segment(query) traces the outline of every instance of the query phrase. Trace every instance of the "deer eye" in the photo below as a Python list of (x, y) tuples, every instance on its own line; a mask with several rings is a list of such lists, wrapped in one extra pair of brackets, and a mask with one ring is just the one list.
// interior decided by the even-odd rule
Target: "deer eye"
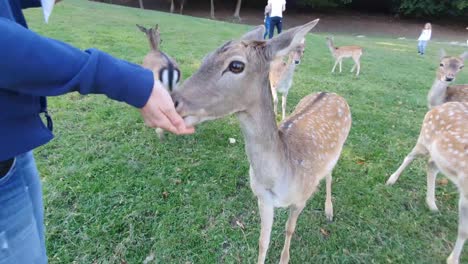
[(461, 65), (459, 68), (460, 70), (464, 68), (464, 65)]
[(239, 61), (232, 61), (229, 65), (228, 67), (229, 71), (234, 72), (232, 73), (238, 74), (242, 72), (243, 72), (245, 65), (243, 62)]
[(444, 67), (444, 64), (442, 63), (440, 63), (440, 67)]

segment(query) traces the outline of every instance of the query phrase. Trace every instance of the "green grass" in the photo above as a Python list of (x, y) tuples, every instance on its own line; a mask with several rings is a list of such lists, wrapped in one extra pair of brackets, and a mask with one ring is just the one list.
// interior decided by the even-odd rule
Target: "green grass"
[[(243, 139), (236, 119), (232, 117), (200, 125), (195, 135), (179, 137), (170, 135), (164, 143), (159, 142), (154, 131), (144, 126), (138, 111), (126, 105), (108, 100), (103, 96), (81, 96), (76, 93), (50, 99), (50, 107), (55, 123), (55, 140), (36, 151), (36, 157), (44, 182), (48, 254), (52, 263), (141, 263), (148, 255), (155, 254), (154, 263), (252, 263), (256, 261), (258, 236), (260, 227), (256, 201), (250, 190), (248, 180), (248, 164), (244, 151)], [(348, 100), (352, 110), (353, 126), (340, 160), (334, 171), (333, 189), (335, 222), (327, 224), (323, 210), (325, 194), (323, 186), (311, 199), (299, 219), (291, 248), (291, 263), (442, 263), (449, 254), (456, 238), (458, 193), (452, 184), (437, 187), (436, 193), (441, 213), (430, 213), (425, 204), (425, 161), (419, 160), (407, 169), (394, 187), (387, 187), (383, 184), (414, 145), (426, 107), (426, 95), (435, 75), (440, 44), (429, 44), (427, 56), (417, 56), (415, 41), (386, 38), (358, 38), (335, 34), (336, 45), (352, 44), (363, 45), (362, 74), (358, 79), (349, 73), (352, 63), (346, 61), (343, 74), (330, 74), (333, 62), (325, 43), (325, 35), (308, 35), (305, 57), (296, 74), (294, 86), (289, 97), (290, 111), (304, 95), (318, 91), (337, 92)], [(27, 10), (26, 15), (32, 29), (47, 36), (65, 41), (81, 48), (95, 47), (138, 64), (148, 50), (146, 39), (135, 27), (136, 23), (147, 25), (160, 24), (163, 41), (162, 48), (178, 60), (185, 79), (197, 69), (203, 56), (226, 41), (240, 36), (251, 27), (189, 17), (101, 4), (80, 0), (67, 0), (56, 6), (49, 25), (43, 24), (41, 10)], [(283, 231), (288, 211), (279, 208), (276, 213), (267, 263), (277, 263), (284, 240)], [(450, 54), (462, 53), (462, 47), (443, 46)], [(458, 83), (468, 83), (467, 70), (458, 77)], [(462, 262), (468, 262), (468, 248), (465, 247)], [(238, 143), (229, 145), (228, 137), (236, 138)]]

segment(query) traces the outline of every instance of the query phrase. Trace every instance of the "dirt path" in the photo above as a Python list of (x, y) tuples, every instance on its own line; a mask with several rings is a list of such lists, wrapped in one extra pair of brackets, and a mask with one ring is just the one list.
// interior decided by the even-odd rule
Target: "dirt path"
[[(330, 32), (342, 34), (372, 36), (384, 36), (398, 38), (402, 37), (410, 39), (417, 39), (419, 35), (423, 25), (427, 21), (421, 21), (400, 19), (389, 15), (376, 15), (353, 12), (340, 12), (318, 13), (313, 12), (303, 13), (295, 11), (292, 13), (287, 11), (284, 15), (284, 28), (287, 28), (303, 24), (316, 18), (322, 19), (315, 29), (318, 32)], [(468, 38), (468, 31), (465, 26), (457, 25), (445, 25), (439, 22), (433, 22), (433, 32), (432, 37), (434, 41), (448, 42), (452, 42), (465, 45)], [(233, 9), (229, 9), (224, 7), (216, 7), (216, 18), (219, 20), (246, 24), (257, 25), (263, 23), (263, 10), (242, 8), (241, 15), (242, 20), (240, 22), (232, 20)], [(197, 17), (210, 18), (209, 10), (209, 6), (198, 7), (186, 6), (183, 14)], [(169, 3), (162, 3), (158, 1), (148, 2), (150, 3), (145, 4), (145, 8), (157, 10), (166, 12), (169, 11)], [(136, 1), (131, 1), (128, 5), (136, 7)]]

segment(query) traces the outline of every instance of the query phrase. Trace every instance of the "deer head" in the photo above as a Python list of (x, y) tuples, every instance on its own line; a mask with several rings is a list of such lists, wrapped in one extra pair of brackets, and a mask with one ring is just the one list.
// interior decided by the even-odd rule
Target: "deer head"
[(458, 73), (464, 66), (464, 60), (468, 58), (468, 52), (465, 52), (458, 57), (452, 56), (447, 56), (444, 50), (442, 48), (441, 53), (441, 58), (438, 70), (437, 71), (437, 79), (441, 81), (447, 82), (451, 82), (455, 80), (455, 78)]
[(268, 97), (269, 103), (272, 104), (268, 81), (269, 67), (271, 61), (277, 57), (286, 55), (293, 49), (299, 45), (305, 36), (320, 20), (317, 19), (302, 26), (296, 27), (286, 31), (274, 38), (267, 41), (245, 40), (229, 41), (213, 52), (206, 56), (197, 72), (184, 82), (181, 88), (172, 94), (177, 110), (184, 118), (187, 124), (193, 125), (208, 120), (216, 119), (234, 113), (246, 111), (259, 104), (262, 97)]
[(294, 62), (296, 65), (300, 64), (300, 63), (305, 51), (305, 38), (304, 38), (297, 47), (292, 50), (289, 54), (289, 60), (290, 62)]
[(149, 43), (151, 49), (144, 59), (142, 66), (148, 69), (152, 70), (156, 77), (160, 80), (167, 90), (172, 91), (177, 85), (181, 77), (181, 73), (177, 64), (175, 60), (170, 57), (160, 50), (160, 45), (162, 42), (158, 25), (151, 28), (146, 28), (137, 24), (136, 26), (147, 36)]

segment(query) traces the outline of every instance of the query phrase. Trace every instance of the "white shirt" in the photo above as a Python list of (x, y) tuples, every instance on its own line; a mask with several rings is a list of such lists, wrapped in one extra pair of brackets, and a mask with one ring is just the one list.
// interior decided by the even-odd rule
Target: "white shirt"
[(430, 40), (431, 36), (431, 29), (424, 29), (421, 34), (419, 38), (417, 39), (419, 40), (426, 41)]
[(286, 0), (268, 0), (268, 5), (272, 6), (271, 7), (270, 17), (282, 17), (282, 12), (285, 10)]

